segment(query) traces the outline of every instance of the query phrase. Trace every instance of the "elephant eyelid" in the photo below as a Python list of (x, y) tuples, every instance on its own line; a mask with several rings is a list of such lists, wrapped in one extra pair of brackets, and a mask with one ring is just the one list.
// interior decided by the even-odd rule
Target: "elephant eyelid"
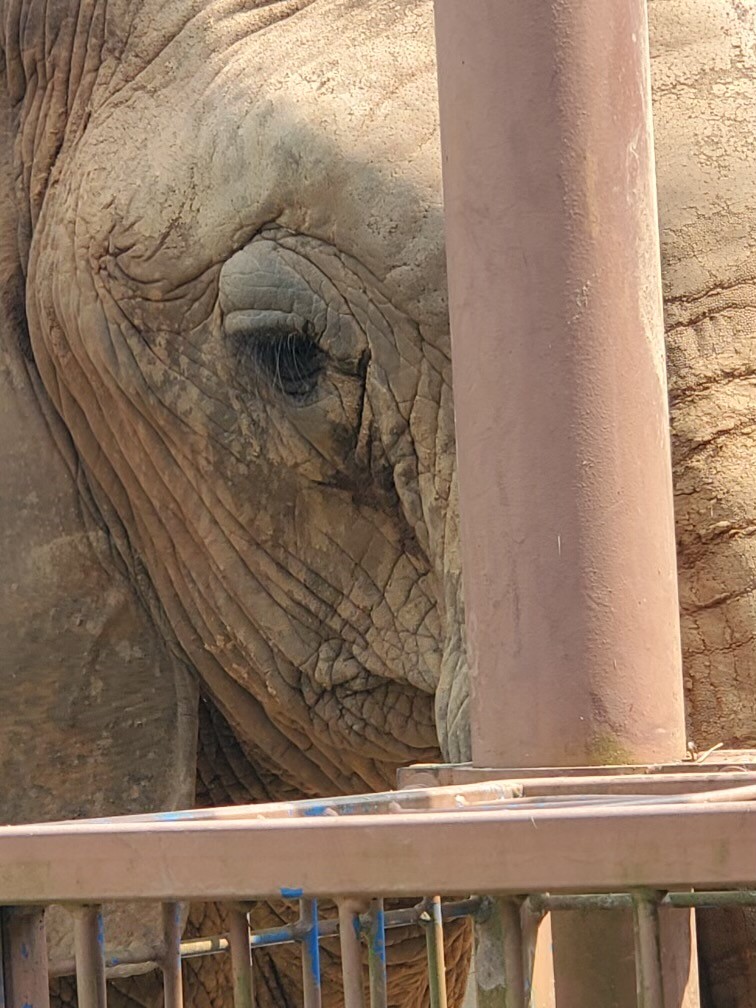
[(271, 310), (242, 310), (229, 313), (224, 319), (224, 330), (229, 337), (249, 337), (255, 339), (270, 337), (275, 338), (288, 333), (300, 333), (314, 339), (316, 338), (312, 324), (302, 316), (297, 314)]

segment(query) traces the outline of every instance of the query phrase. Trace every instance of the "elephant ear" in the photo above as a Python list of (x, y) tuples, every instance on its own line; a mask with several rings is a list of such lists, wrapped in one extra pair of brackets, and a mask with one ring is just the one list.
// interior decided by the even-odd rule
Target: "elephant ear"
[(194, 799), (197, 701), (196, 688), (185, 667), (170, 653), (110, 547), (106, 530), (86, 518), (79, 490), (34, 400), (13, 382), (9, 368), (1, 368), (0, 373), (0, 550), (2, 557), (0, 595), (0, 821), (20, 823), (188, 807)]
[[(65, 430), (53, 438), (57, 417), (44, 415), (45, 407), (35, 387), (35, 374), (17, 342), (19, 328), (0, 304), (0, 721), (0, 823), (17, 823), (185, 808), (194, 801), (198, 699), (196, 686), (187, 669), (169, 651), (117, 559), (103, 525), (87, 519), (74, 455), (66, 456)], [(106, 916), (106, 935), (109, 946), (153, 945), (158, 937), (157, 920), (127, 907)], [(56, 910), (48, 924), (53, 960), (72, 954), (70, 919)]]

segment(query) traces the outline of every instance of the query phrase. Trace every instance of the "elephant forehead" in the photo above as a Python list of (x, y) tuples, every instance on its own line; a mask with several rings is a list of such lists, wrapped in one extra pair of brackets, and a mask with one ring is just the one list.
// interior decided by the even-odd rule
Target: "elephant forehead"
[(443, 324), (446, 318), (442, 208), (432, 16), (430, 0), (355, 3), (350, 0), (322, 0), (264, 31), (230, 42), (223, 39), (223, 25), (199, 24), (176, 39), (149, 68), (100, 108), (78, 153), (79, 171), (85, 172), (89, 221), (119, 258), (119, 265), (137, 284), (165, 280), (176, 286), (227, 259), (264, 225), (273, 222), (320, 239), (353, 256), (383, 282), (392, 301), (422, 324)]
[(657, 173), (661, 219), (665, 290), (668, 302), (698, 298), (716, 288), (752, 283), (756, 269), (754, 242), (743, 237), (752, 230), (753, 209), (756, 205), (756, 174), (753, 167), (756, 88), (756, 5), (735, 0), (657, 0), (649, 5), (652, 50)]

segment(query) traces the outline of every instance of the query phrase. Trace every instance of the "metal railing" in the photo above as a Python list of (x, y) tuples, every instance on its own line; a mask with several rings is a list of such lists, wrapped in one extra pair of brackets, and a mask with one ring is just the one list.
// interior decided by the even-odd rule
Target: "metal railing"
[[(387, 997), (386, 930), (415, 924), (425, 930), (431, 1006), (445, 1007), (444, 925), (468, 916), (495, 951), (497, 984), (486, 1000), (506, 1008), (529, 1008), (539, 923), (547, 913), (578, 909), (631, 911), (634, 919), (638, 1003), (646, 1008), (664, 1008), (663, 947), (658, 919), (661, 909), (756, 904), (756, 786), (753, 773), (713, 772), (708, 769), (682, 775), (688, 787), (680, 791), (677, 776), (666, 775), (674, 793), (649, 794), (664, 774), (625, 775), (620, 794), (603, 793), (598, 779), (582, 794), (575, 775), (552, 779), (547, 789), (539, 779), (512, 779), (333, 799), (0, 828), (0, 901), (2, 917), (4, 1001), (7, 1008), (46, 1008), (50, 976), (76, 975), (79, 1008), (106, 1008), (106, 981), (112, 970), (155, 964), (162, 969), (166, 1008), (182, 1006), (181, 960), (202, 955), (231, 954), (234, 1008), (254, 1007), (254, 950), (292, 942), (301, 949), (304, 1008), (321, 1005), (320, 941), (339, 939), (346, 1008), (385, 1008)], [(162, 904), (162, 941), (149, 950), (106, 950), (102, 903), (148, 899)], [(223, 934), (181, 940), (182, 903), (210, 898), (225, 905), (229, 929)], [(74, 910), (75, 958), (48, 962), (45, 940), (45, 907), (58, 902)], [(299, 917), (288, 925), (260, 931), (249, 930), (248, 910), (252, 900), (282, 898), (299, 904)], [(385, 909), (384, 899), (417, 897), (416, 904), (399, 909)], [(323, 916), (319, 907), (325, 898), (336, 901), (336, 916)]]

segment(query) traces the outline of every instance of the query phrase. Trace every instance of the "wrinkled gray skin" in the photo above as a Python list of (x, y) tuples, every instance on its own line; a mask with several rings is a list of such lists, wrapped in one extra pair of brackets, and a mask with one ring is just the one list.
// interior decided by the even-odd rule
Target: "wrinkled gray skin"
[[(443, 755), (456, 761), (467, 756), (466, 688), (431, 7), (425, 0), (6, 0), (0, 23), (0, 280), (2, 519), (0, 752), (3, 818), (16, 821), (183, 806), (196, 801), (216, 803), (383, 788), (402, 764)], [(755, 322), (754, 9), (745, 0), (650, 0), (687, 696), (695, 741), (753, 744), (756, 662)], [(702, 920), (709, 1002), (715, 1008), (754, 1004), (753, 966), (740, 954), (750, 925), (741, 918), (723, 927)], [(265, 973), (272, 1001), (287, 1000), (294, 980), (286, 963)], [(423, 997), (422, 984), (405, 964), (399, 1002)], [(199, 978), (195, 1001), (220, 997), (217, 981)]]

